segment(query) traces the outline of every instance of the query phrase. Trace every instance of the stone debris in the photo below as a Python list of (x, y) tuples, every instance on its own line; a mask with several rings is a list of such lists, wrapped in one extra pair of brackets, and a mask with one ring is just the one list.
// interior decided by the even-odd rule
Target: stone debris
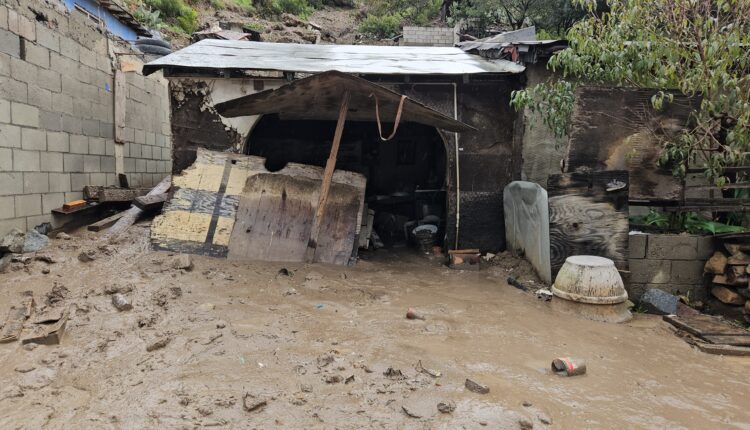
[(134, 309), (127, 297), (120, 293), (116, 293), (112, 295), (112, 303), (115, 308), (119, 311), (128, 311)]
[(93, 249), (89, 249), (89, 250), (82, 251), (78, 256), (78, 260), (82, 262), (89, 262), (93, 261), (97, 259), (97, 251)]
[(70, 240), (71, 238), (72, 237), (68, 234), (64, 232), (59, 232), (55, 237), (57, 238), (55, 239), (66, 240)]
[(37, 254), (34, 256), (34, 260), (39, 261), (41, 261), (50, 264), (54, 264), (58, 261), (52, 256), (47, 254)]
[(49, 293), (47, 293), (45, 302), (48, 306), (52, 306), (65, 300), (69, 294), (69, 290), (62, 284), (55, 281), (53, 287)]
[(268, 401), (265, 397), (258, 395), (250, 393), (245, 393), (243, 397), (243, 408), (248, 412), (253, 412), (257, 411), (261, 409), (267, 405)]
[(1, 257), (0, 258), (0, 273), (4, 273), (8, 271), (11, 267), (12, 259), (12, 254), (7, 254)]
[(383, 375), (390, 379), (398, 380), (407, 379), (399, 369), (395, 369), (391, 367), (388, 367), (383, 373)]
[(454, 402), (452, 401), (442, 401), (437, 404), (437, 410), (442, 413), (447, 414), (451, 413), (455, 410), (456, 406)]
[(187, 254), (180, 254), (173, 257), (171, 261), (170, 265), (173, 269), (190, 271), (194, 267), (191, 255)]
[(641, 309), (648, 313), (660, 315), (676, 314), (677, 310), (677, 305), (679, 301), (678, 297), (662, 290), (654, 288), (646, 291), (642, 296), (639, 303)]
[(0, 240), (0, 253), (22, 253), (23, 251), (25, 239), (25, 234), (21, 231), (17, 229), (13, 229)]
[(25, 235), (23, 246), (23, 252), (25, 253), (36, 252), (48, 246), (49, 242), (49, 238), (35, 230), (29, 230)]
[(152, 352), (165, 347), (171, 342), (172, 338), (168, 336), (164, 336), (158, 338), (147, 344), (146, 349), (147, 352)]
[(522, 430), (529, 430), (533, 429), (534, 426), (532, 421), (526, 417), (522, 417), (518, 419), (519, 428)]
[(414, 308), (409, 308), (406, 314), (406, 318), (412, 320), (425, 320), (425, 317), (417, 312)]
[(465, 381), (465, 386), (468, 390), (478, 394), (488, 394), (490, 391), (489, 387), (485, 385), (479, 383), (467, 378)]

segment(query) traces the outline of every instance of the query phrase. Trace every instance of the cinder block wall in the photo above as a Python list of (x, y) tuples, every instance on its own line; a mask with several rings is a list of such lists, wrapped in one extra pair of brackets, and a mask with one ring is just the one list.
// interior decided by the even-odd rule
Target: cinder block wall
[(447, 46), (451, 47), (455, 45), (456, 41), (456, 33), (454, 28), (444, 27), (429, 27), (403, 26), (403, 36), (401, 41), (401, 45), (408, 46)]
[(714, 250), (714, 242), (712, 236), (664, 234), (630, 234), (629, 239), (629, 249), (630, 255), (629, 264), (630, 276), (628, 290), (631, 300), (637, 300), (647, 290), (653, 288), (659, 288), (674, 294), (689, 294), (691, 299), (704, 299), (708, 296), (704, 281), (703, 269), (706, 261), (712, 254)]
[[(84, 185), (116, 185), (113, 82), (116, 52), (129, 52), (128, 44), (107, 37), (79, 12), (69, 13), (62, 3), (20, 0), (18, 6), (0, 5), (0, 236), (15, 228), (26, 230), (51, 219), (50, 210), (61, 206), (64, 202), (81, 198)], [(126, 125), (123, 164), (131, 186), (152, 186), (171, 171), (171, 147), (167, 82), (160, 76), (146, 78), (138, 72), (128, 72), (127, 79)], [(139, 57), (119, 55), (124, 61), (137, 62)]]

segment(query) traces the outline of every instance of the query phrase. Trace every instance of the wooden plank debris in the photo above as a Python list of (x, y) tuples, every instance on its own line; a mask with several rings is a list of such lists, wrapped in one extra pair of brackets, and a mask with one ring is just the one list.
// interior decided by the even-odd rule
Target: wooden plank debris
[(31, 329), (30, 333), (24, 335), (20, 342), (23, 344), (32, 343), (48, 345), (59, 344), (63, 336), (68, 317), (68, 312), (64, 311), (58, 320), (50, 324), (35, 324)]
[(137, 197), (145, 195), (149, 193), (150, 189), (146, 188), (128, 188), (130, 189), (121, 188), (105, 187), (100, 189), (98, 193), (97, 198), (100, 203), (123, 203), (132, 202)]
[(76, 200), (64, 203), (62, 207), (64, 211), (70, 211), (72, 210), (81, 208), (87, 205), (87, 204), (86, 200)]
[(142, 196), (136, 197), (133, 201), (133, 205), (139, 208), (145, 212), (156, 211), (161, 210), (168, 197), (168, 193), (161, 193), (163, 194), (158, 194)]
[[(666, 315), (662, 318), (682, 331), (702, 340), (703, 342), (691, 342), (706, 352), (717, 353), (725, 353), (728, 355), (750, 355), (750, 332), (732, 324), (720, 317), (702, 314), (676, 316), (678, 315)], [(710, 343), (715, 346), (707, 347)], [(701, 343), (705, 346), (705, 348), (701, 348)], [(747, 350), (744, 353), (742, 349)]]
[[(107, 232), (101, 239), (107, 241), (116, 240), (118, 236), (132, 226), (143, 213), (141, 209), (132, 205), (123, 215)], [(168, 191), (171, 185), (171, 177), (167, 176), (146, 195), (166, 193)]]
[(553, 280), (567, 257), (574, 255), (593, 255), (612, 259), (619, 270), (628, 270), (628, 234), (629, 230), (628, 209), (628, 188), (629, 176), (627, 171), (602, 171), (590, 173), (573, 173), (550, 176), (548, 183), (550, 235), (550, 259)]
[(0, 343), (6, 343), (15, 341), (19, 339), (25, 322), (30, 317), (33, 310), (34, 302), (32, 295), (27, 295), (21, 302), (20, 304), (10, 308), (7, 319), (0, 334)]
[(87, 230), (97, 232), (107, 228), (115, 224), (118, 220), (124, 216), (125, 212), (126, 211), (122, 211), (118, 213), (98, 221), (92, 224), (88, 225)]

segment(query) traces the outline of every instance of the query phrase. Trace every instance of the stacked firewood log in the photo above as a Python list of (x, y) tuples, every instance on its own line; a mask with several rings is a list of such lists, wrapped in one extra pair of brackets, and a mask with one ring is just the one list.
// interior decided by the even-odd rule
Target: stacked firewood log
[(704, 268), (705, 272), (713, 275), (710, 292), (713, 297), (725, 305), (727, 310), (735, 315), (744, 314), (745, 319), (750, 318), (750, 244), (723, 243), (727, 252), (717, 251), (707, 261)]

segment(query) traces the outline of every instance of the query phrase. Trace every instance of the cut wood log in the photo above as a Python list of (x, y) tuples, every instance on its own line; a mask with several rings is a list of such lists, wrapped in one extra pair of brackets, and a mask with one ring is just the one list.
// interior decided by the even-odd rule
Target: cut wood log
[(83, 189), (83, 196), (85, 200), (94, 200), (98, 199), (98, 195), (101, 190), (105, 188), (106, 187), (100, 186), (85, 185)]
[(161, 210), (168, 197), (168, 193), (164, 193), (160, 194), (150, 195), (136, 197), (133, 201), (133, 205), (137, 207), (146, 212)]
[(76, 200), (74, 201), (68, 202), (63, 204), (63, 209), (64, 211), (68, 211), (86, 206), (87, 202), (84, 200)]
[[(139, 207), (131, 206), (123, 215), (107, 232), (102, 238), (102, 240), (111, 241), (115, 241), (119, 235), (125, 231), (136, 222), (143, 212)], [(147, 194), (150, 195), (162, 194), (168, 191), (171, 185), (171, 176), (167, 176)]]
[(731, 256), (737, 254), (741, 252), (741, 249), (739, 244), (728, 243), (724, 243), (724, 246)]
[(97, 198), (100, 203), (111, 202), (109, 203), (124, 202), (132, 202), (137, 197), (148, 194), (150, 190), (147, 188), (135, 188), (131, 189), (117, 188), (103, 188), (98, 192)]
[(735, 254), (729, 257), (727, 263), (730, 265), (742, 265), (747, 266), (750, 262), (750, 255), (747, 254), (741, 251), (740, 251)]
[(720, 301), (726, 304), (737, 305), (744, 305), (746, 300), (737, 293), (731, 289), (726, 287), (720, 286), (716, 286), (711, 289), (711, 294), (715, 297)]
[(724, 275), (727, 263), (727, 258), (721, 251), (716, 251), (713, 255), (706, 263), (704, 267), (704, 272), (719, 275)]
[(118, 213), (98, 221), (88, 226), (87, 230), (97, 232), (107, 228), (115, 224), (119, 219), (123, 217), (125, 211), (123, 211)]
[(723, 275), (717, 275), (713, 277), (712, 283), (718, 285), (729, 285), (728, 281), (727, 276), (722, 274)]

